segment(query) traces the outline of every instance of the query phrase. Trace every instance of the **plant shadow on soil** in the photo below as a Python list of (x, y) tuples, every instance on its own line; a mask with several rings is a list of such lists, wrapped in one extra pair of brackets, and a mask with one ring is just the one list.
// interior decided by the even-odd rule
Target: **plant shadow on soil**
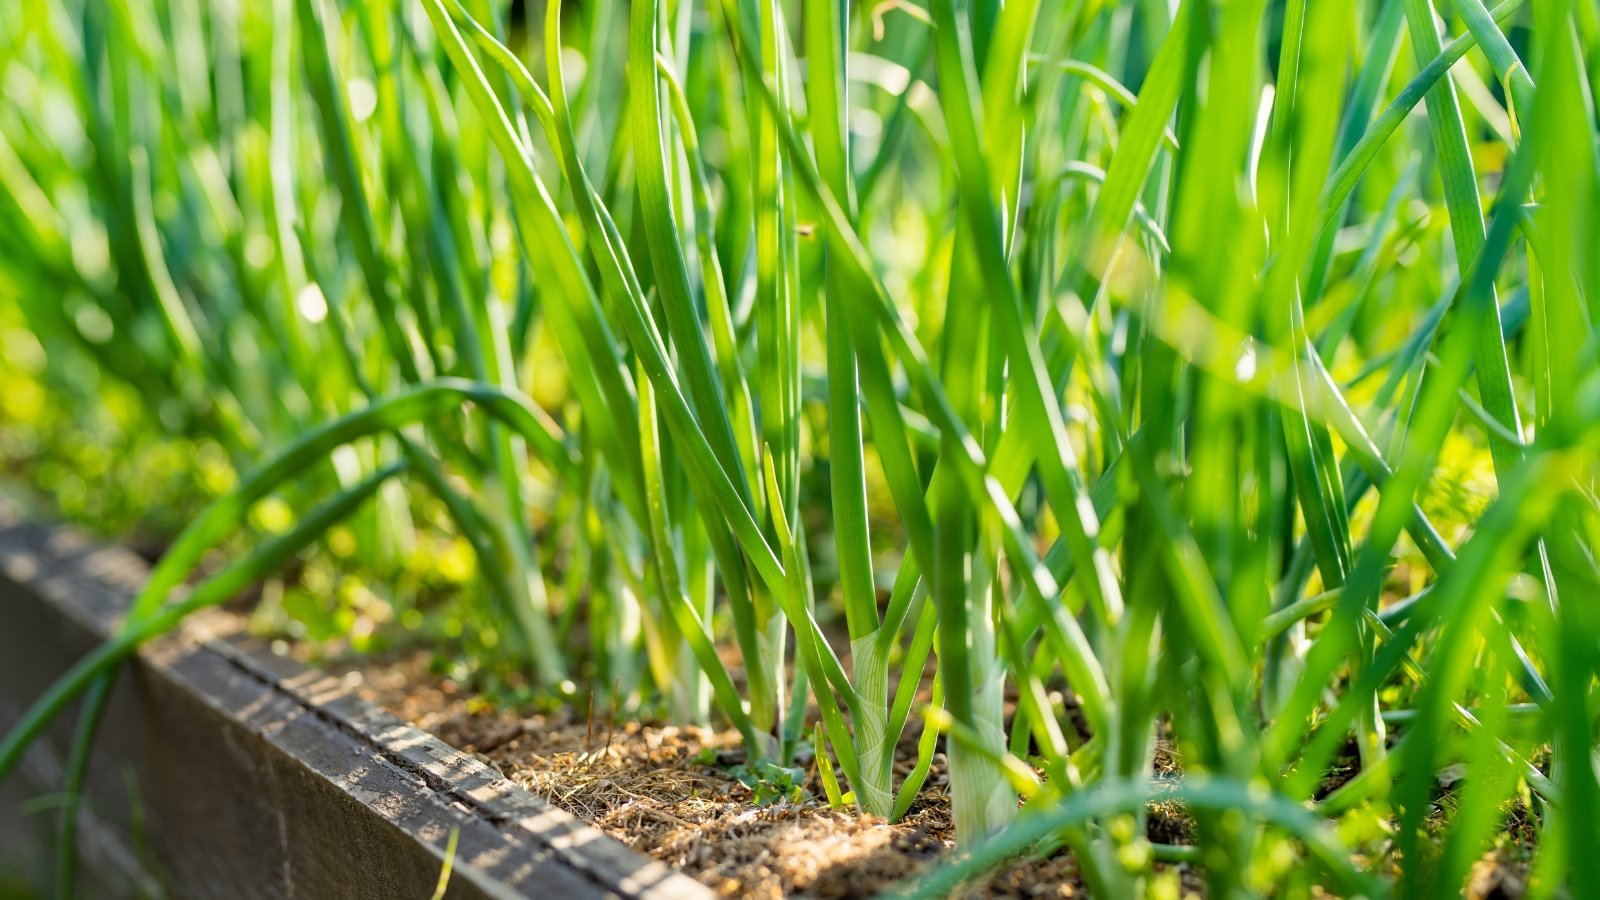
[[(469, 687), (433, 670), (427, 650), (400, 650), (324, 664), (336, 675), (360, 674), (360, 695), (483, 761), (519, 785), (641, 853), (659, 860), (727, 897), (866, 898), (900, 886), (923, 869), (954, 854), (954, 831), (944, 756), (937, 754), (923, 791), (902, 820), (894, 823), (827, 806), (816, 766), (807, 759), (803, 787), (811, 799), (762, 805), (732, 771), (744, 760), (736, 732), (625, 721), (570, 708), (528, 715), (487, 703)], [(1474, 866), (1465, 896), (1487, 900), (1522, 897), (1526, 890), (1535, 831), (1519, 802), (1513, 802), (1499, 839)], [(1089, 896), (1069, 852), (1014, 861), (962, 891), (964, 898)], [(1153, 802), (1148, 808), (1146, 835), (1153, 843), (1192, 845), (1195, 825), (1179, 804)], [(1186, 898), (1206, 896), (1203, 875), (1193, 863), (1155, 863), (1155, 875)], [(1318, 794), (1324, 795), (1359, 772), (1354, 745), (1338, 756)], [(1166, 734), (1159, 736), (1153, 770), (1158, 776), (1177, 777), (1182, 767)], [(898, 784), (914, 766), (918, 732), (913, 724), (899, 744), (895, 767)], [(1460, 785), (1440, 784), (1433, 802), (1441, 808), (1455, 801)], [(1367, 863), (1380, 871), (1393, 861), (1373, 857)]]
[[(944, 756), (937, 756), (922, 793), (902, 820), (894, 824), (847, 809), (829, 809), (815, 765), (807, 765), (803, 787), (813, 799), (757, 806), (752, 790), (731, 771), (743, 758), (736, 732), (618, 721), (568, 710), (525, 716), (474, 701), (471, 690), (430, 670), (428, 653), (417, 651), (347, 661), (335, 672), (361, 672), (362, 696), (487, 763), (524, 788), (641, 853), (651, 856), (728, 897), (868, 897), (890, 890), (955, 849)], [(1074, 897), (1087, 895), (1069, 853), (1016, 861), (966, 889), (965, 897)], [(1150, 810), (1150, 839), (1181, 844), (1190, 838), (1190, 824), (1180, 809), (1156, 805)], [(917, 732), (908, 728), (896, 759), (896, 781), (906, 777), (915, 762)], [(1204, 890), (1191, 866), (1181, 864), (1163, 867), (1187, 893)]]

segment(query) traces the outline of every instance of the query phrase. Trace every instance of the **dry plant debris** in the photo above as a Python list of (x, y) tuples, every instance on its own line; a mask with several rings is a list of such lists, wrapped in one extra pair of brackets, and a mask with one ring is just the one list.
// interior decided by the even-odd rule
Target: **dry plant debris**
[[(894, 824), (847, 809), (829, 810), (813, 765), (804, 786), (814, 799), (796, 804), (753, 805), (751, 790), (726, 770), (743, 757), (735, 731), (619, 722), (573, 710), (527, 717), (505, 710), (479, 708), (468, 689), (429, 670), (426, 653), (357, 661), (363, 676), (362, 695), (493, 766), (516, 783), (634, 849), (669, 864), (728, 897), (867, 897), (894, 886), (955, 847), (943, 758), (937, 759), (927, 788), (905, 818)], [(970, 897), (1084, 897), (1071, 857), (1064, 854), (1049, 859), (1014, 863), (968, 891)], [(904, 775), (914, 762), (915, 734), (904, 740), (897, 775)], [(1179, 815), (1158, 812), (1151, 819), (1171, 837)]]

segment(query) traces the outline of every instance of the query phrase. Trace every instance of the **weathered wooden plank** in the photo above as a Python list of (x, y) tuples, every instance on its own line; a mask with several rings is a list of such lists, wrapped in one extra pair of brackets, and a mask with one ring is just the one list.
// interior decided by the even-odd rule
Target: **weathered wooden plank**
[[(133, 896), (158, 887), (177, 897), (427, 897), (434, 888), (452, 829), (460, 834), (449, 896), (467, 898), (606, 896), (630, 898), (709, 897), (703, 886), (633, 852), (508, 781), (491, 768), (365, 702), (339, 680), (269, 653), (260, 643), (238, 635), (231, 616), (205, 616), (177, 635), (151, 643), (119, 679), (96, 749), (83, 824), (84, 885), (100, 896)], [(55, 676), (111, 632), (147, 573), (141, 561), (119, 548), (99, 546), (70, 530), (21, 521), (0, 503), (0, 727), (7, 727)], [(57, 789), (68, 723), (64, 722), (31, 752), (22, 770), (0, 793), (0, 871), (18, 870), (37, 880), (46, 877), (54, 816), (28, 798)]]

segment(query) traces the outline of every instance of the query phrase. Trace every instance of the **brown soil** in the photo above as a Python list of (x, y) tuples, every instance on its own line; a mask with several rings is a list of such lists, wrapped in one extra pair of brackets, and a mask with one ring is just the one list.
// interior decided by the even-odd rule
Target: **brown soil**
[[(323, 662), (321, 668), (342, 675), (360, 674), (362, 696), (487, 763), (524, 788), (627, 845), (694, 878), (726, 897), (813, 898), (872, 897), (897, 887), (955, 849), (944, 755), (938, 754), (923, 789), (904, 819), (893, 824), (846, 809), (829, 809), (816, 767), (807, 761), (803, 786), (810, 799), (757, 806), (753, 792), (733, 774), (744, 758), (737, 732), (611, 720), (604, 710), (570, 709), (534, 714), (493, 706), (472, 688), (433, 671), (428, 651), (412, 650)], [(1498, 837), (1473, 867), (1463, 896), (1488, 900), (1521, 897), (1527, 890), (1538, 828), (1520, 800), (1513, 800)], [(959, 895), (968, 898), (1089, 896), (1069, 852), (1044, 858), (1017, 860)], [(1154, 802), (1148, 808), (1146, 837), (1157, 844), (1188, 845), (1194, 842), (1194, 822), (1179, 803)], [(1204, 880), (1194, 864), (1156, 862), (1154, 894), (1197, 900), (1206, 895)], [(1326, 795), (1359, 773), (1359, 758), (1353, 745), (1341, 749), (1317, 794)], [(1165, 726), (1158, 732), (1153, 772), (1170, 777), (1183, 770)], [(897, 749), (896, 784), (912, 770), (919, 736), (913, 723)], [(1369, 868), (1394, 873), (1397, 860), (1369, 847)], [(1441, 785), (1438, 804), (1452, 803), (1453, 786)]]
[[(829, 810), (814, 765), (808, 768), (805, 786), (813, 800), (757, 807), (750, 790), (727, 770), (741, 759), (736, 732), (606, 721), (605, 717), (567, 711), (533, 716), (483, 708), (468, 689), (429, 671), (426, 653), (361, 661), (364, 696), (492, 765), (516, 783), (635, 849), (662, 861), (728, 897), (866, 897), (890, 889), (954, 847), (947, 778), (942, 756), (938, 757), (920, 798), (902, 821), (893, 824), (846, 809)], [(1085, 897), (1085, 892), (1069, 854), (1016, 862), (965, 893), (969, 897)], [(1151, 830), (1158, 841), (1186, 840), (1189, 823), (1179, 810), (1152, 809)], [(902, 741), (898, 775), (909, 773), (915, 757), (915, 734)], [(1188, 891), (1199, 891), (1198, 879), (1185, 865), (1169, 869)]]

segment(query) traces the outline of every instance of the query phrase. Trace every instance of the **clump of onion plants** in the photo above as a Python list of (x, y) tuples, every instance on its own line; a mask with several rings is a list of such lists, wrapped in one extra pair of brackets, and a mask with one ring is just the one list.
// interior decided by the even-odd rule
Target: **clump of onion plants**
[[(342, 518), (360, 516), (359, 558), (379, 559), (422, 529), (458, 536), (475, 554), (484, 617), (504, 625), (507, 652), (552, 696), (612, 692), (618, 708), (736, 728), (752, 761), (781, 769), (812, 748), (831, 802), (892, 820), (907, 813), (944, 750), (960, 854), (912, 886), (932, 897), (1014, 855), (1068, 849), (1094, 893), (1120, 897), (1165, 888), (1160, 860), (1190, 860), (1214, 893), (1458, 891), (1515, 807), (1538, 835), (1525, 849), (1534, 894), (1567, 891), (1600, 850), (1594, 759), (1596, 454), (1600, 446), (1597, 85), (1600, 21), (1591, 5), (1548, 0), (1264, 0), (590, 1), (528, 5), (482, 0), (46, 1), (0, 12), (0, 235), (5, 324), (50, 352), (29, 371), (61, 396), (86, 397), (80, 367), (138, 390), (164, 429), (214, 442), (243, 474), (174, 541), (118, 636), (67, 673), (0, 743), (0, 776), (53, 718), (86, 697), (68, 785), (67, 829), (99, 705), (117, 665), (149, 638), (311, 551)], [(288, 507), (293, 520), (188, 591), (179, 586), (265, 500)], [(1179, 804), (1193, 820), (1191, 847), (1150, 843), (1144, 823), (1153, 802)], [(894, 755), (907, 734), (920, 734), (908, 777)], [(1435, 803), (1447, 769), (1455, 801)]]

